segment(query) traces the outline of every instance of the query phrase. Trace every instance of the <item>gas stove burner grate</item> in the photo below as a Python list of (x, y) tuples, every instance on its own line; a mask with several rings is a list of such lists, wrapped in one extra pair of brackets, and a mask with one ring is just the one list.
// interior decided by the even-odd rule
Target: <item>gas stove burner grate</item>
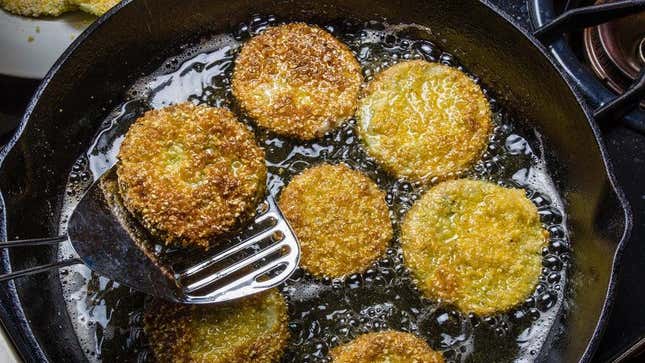
[[(612, 89), (618, 93), (623, 93), (637, 78), (640, 70), (645, 64), (645, 11), (585, 29), (583, 36), (586, 56), (596, 74)], [(608, 0), (599, 0), (596, 4), (606, 3)], [(645, 101), (640, 101), (641, 108), (645, 108)]]
[[(557, 11), (558, 5), (555, 0), (529, 0), (529, 9), (536, 36), (547, 44), (555, 59), (565, 71), (578, 90), (583, 94), (592, 109), (600, 110), (600, 119), (616, 119), (622, 117), (626, 125), (645, 134), (645, 75), (645, 0), (598, 0), (586, 6), (580, 6), (580, 1), (569, 0)], [(572, 41), (577, 37), (572, 33), (581, 29), (581, 40), (584, 44), (583, 52), (577, 52)]]

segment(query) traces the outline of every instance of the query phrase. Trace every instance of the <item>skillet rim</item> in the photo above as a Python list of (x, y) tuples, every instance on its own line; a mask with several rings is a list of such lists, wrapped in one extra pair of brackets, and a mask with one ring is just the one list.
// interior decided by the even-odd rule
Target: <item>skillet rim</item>
[[(559, 76), (576, 100), (584, 115), (596, 141), (611, 190), (615, 195), (623, 212), (624, 224), (623, 231), (612, 258), (612, 266), (606, 293), (600, 314), (585, 350), (578, 362), (589, 362), (597, 348), (606, 326), (615, 298), (615, 290), (621, 261), (625, 246), (631, 235), (633, 224), (633, 213), (630, 205), (621, 187), (616, 179), (600, 129), (596, 124), (589, 107), (575, 90), (565, 73), (551, 57), (548, 48), (531, 35), (528, 30), (522, 28), (517, 21), (488, 0), (477, 0), (497, 16), (501, 17), (508, 23), (539, 51)], [(18, 297), (14, 282), (10, 281), (7, 285), (7, 295), (13, 306), (0, 307), (0, 322), (14, 343), (14, 347), (23, 359), (30, 361), (49, 361), (33, 333), (22, 308), (22, 303)], [(111, 17), (135, 0), (124, 0), (100, 17), (75, 39), (57, 60), (42, 80), (31, 99), (14, 133), (5, 146), (0, 151), (0, 169), (2, 168), (5, 158), (18, 141), (26, 128), (29, 120), (44, 91), (54, 76), (73, 54), (77, 48)], [(7, 241), (5, 205), (2, 192), (0, 191), (0, 240)], [(12, 266), (7, 251), (3, 249), (0, 253), (0, 269), (8, 272)], [(23, 320), (19, 322), (5, 322), (6, 309), (11, 309)], [(22, 330), (25, 336), (21, 344), (16, 344), (16, 332)]]
[(615, 176), (612, 164), (601, 132), (593, 117), (592, 111), (567, 77), (565, 71), (561, 69), (555, 59), (551, 58), (549, 48), (532, 35), (529, 31), (524, 29), (511, 17), (496, 6), (487, 0), (478, 0), (483, 4), (503, 18), (517, 30), (540, 51), (559, 75), (574, 96), (582, 110), (590, 127), (600, 151), (600, 156), (604, 165), (611, 188), (617, 198), (623, 212), (624, 222), (623, 232), (617, 244), (612, 260), (612, 265), (607, 290), (601, 311), (592, 335), (588, 342), (585, 350), (578, 362), (590, 362), (598, 346), (606, 328), (611, 311), (614, 304), (617, 279), (621, 266), (621, 261), (625, 247), (631, 236), (634, 218), (632, 208)]

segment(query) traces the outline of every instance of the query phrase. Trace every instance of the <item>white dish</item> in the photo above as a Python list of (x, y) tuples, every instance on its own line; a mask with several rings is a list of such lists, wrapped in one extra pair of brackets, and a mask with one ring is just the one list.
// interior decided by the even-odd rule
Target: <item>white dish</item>
[(63, 52), (73, 41), (86, 28), (97, 18), (81, 12), (68, 13), (58, 17), (32, 18), (17, 16), (0, 9), (0, 74), (25, 78), (39, 79), (44, 77), (51, 67)]

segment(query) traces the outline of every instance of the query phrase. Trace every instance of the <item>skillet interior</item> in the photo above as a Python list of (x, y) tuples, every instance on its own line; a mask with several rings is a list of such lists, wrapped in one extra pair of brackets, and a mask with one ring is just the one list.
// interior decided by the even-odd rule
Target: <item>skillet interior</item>
[[(574, 302), (565, 339), (555, 342), (545, 358), (569, 361), (581, 358), (599, 320), (612, 269), (612, 259), (629, 219), (622, 210), (601, 157), (601, 150), (574, 95), (546, 58), (520, 32), (485, 5), (477, 1), (335, 1), (318, 2), (262, 1), (227, 2), (199, 0), (176, 2), (165, 0), (151, 2), (140, 0), (126, 5), (114, 15), (101, 19), (101, 25), (71, 53), (69, 59), (53, 74), (33, 108), (28, 124), (17, 144), (7, 156), (0, 174), (0, 185), (6, 205), (7, 233), (9, 239), (37, 237), (55, 234), (67, 175), (76, 157), (84, 151), (106, 113), (122, 99), (123, 93), (137, 76), (150, 71), (166, 57), (168, 49), (174, 49), (199, 34), (215, 33), (234, 26), (255, 13), (271, 13), (283, 18), (329, 18), (387, 19), (391, 23), (416, 23), (431, 27), (433, 40), (454, 54), (498, 94), (506, 106), (525, 116), (545, 133), (562, 169), (558, 178), (568, 203), (569, 221), (573, 234), (575, 268), (573, 278)], [(16, 289), (32, 331), (47, 356), (53, 361), (84, 359), (67, 317), (57, 272), (16, 281)], [(11, 251), (14, 269), (27, 263), (48, 262), (55, 252), (44, 248), (37, 251)], [(4, 315), (20, 320), (20, 313), (10, 301), (11, 290), (2, 290)], [(9, 325), (10, 330), (22, 343), (31, 341), (27, 327)], [(18, 344), (27, 348), (26, 357), (38, 358), (38, 347)], [(52, 334), (52, 327), (60, 327), (56, 334)]]

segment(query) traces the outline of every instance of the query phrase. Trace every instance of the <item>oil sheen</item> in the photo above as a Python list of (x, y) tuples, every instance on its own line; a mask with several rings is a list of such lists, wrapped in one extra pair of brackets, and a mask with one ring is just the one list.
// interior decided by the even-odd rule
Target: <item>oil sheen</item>
[[(388, 329), (407, 331), (420, 335), (435, 349), (441, 351), (447, 360), (456, 362), (529, 361), (539, 359), (542, 346), (556, 338), (566, 320), (567, 294), (567, 270), (570, 265), (570, 247), (563, 202), (551, 176), (556, 166), (546, 164), (544, 155), (548, 145), (537, 130), (505, 110), (482, 85), (493, 109), (495, 127), (482, 158), (464, 176), (491, 181), (505, 186), (525, 188), (528, 196), (538, 207), (542, 223), (550, 233), (550, 240), (543, 252), (543, 270), (534, 292), (526, 301), (509, 311), (484, 318), (460, 313), (456, 308), (420, 297), (409, 272), (402, 262), (402, 254), (396, 237), (386, 254), (365, 272), (340, 279), (317, 279), (299, 269), (281, 289), (289, 304), (291, 338), (283, 358), (283, 362), (329, 362), (329, 349), (364, 333)], [(323, 162), (343, 162), (364, 172), (385, 190), (397, 236), (401, 218), (428, 185), (423, 186), (392, 178), (367, 156), (357, 136), (355, 119), (311, 142), (296, 142), (258, 129), (240, 111), (231, 94), (230, 81), (235, 57), (244, 41), (271, 25), (284, 21), (271, 16), (257, 16), (233, 29), (231, 33), (214, 35), (178, 51), (153, 73), (138, 80), (127, 93), (122, 104), (111, 112), (100, 125), (94, 141), (72, 166), (60, 225), (61, 233), (65, 232), (68, 217), (81, 195), (94, 181), (115, 164), (119, 146), (130, 124), (146, 110), (184, 101), (232, 108), (256, 135), (258, 141), (265, 149), (269, 173), (267, 191), (276, 196), (292, 177), (311, 165)], [(93, 273), (83, 266), (73, 266), (60, 272), (70, 318), (74, 324), (81, 345), (90, 361), (154, 361), (142, 324), (147, 297)], [(389, 25), (375, 22), (361, 23), (340, 21), (320, 25), (347, 44), (361, 63), (366, 82), (385, 67), (405, 59), (424, 59), (456, 67), (468, 73), (454, 57), (429, 40), (433, 38), (426, 29), (412, 25)], [(75, 254), (69, 245), (63, 245), (59, 253), (65, 257)], [(157, 246), (158, 253), (172, 252)]]

